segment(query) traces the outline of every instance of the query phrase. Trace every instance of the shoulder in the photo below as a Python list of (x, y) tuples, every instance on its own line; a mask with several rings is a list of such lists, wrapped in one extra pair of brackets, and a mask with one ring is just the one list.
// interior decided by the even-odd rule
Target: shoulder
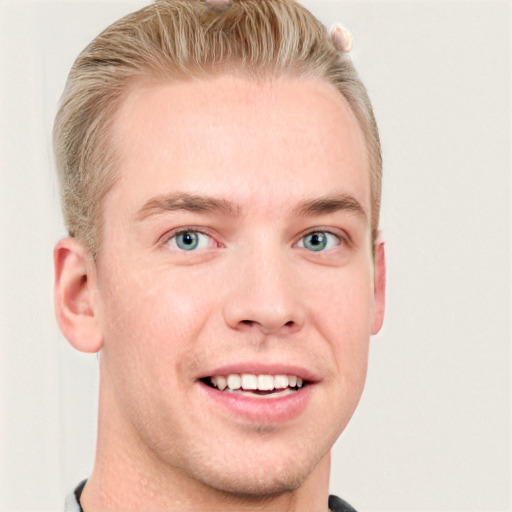
[(330, 512), (357, 512), (352, 506), (342, 499), (334, 495), (330, 495), (328, 504)]

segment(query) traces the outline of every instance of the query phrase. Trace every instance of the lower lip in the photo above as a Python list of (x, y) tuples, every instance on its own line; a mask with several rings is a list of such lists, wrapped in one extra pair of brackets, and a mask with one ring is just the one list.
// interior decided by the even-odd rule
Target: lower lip
[(247, 421), (262, 423), (276, 423), (289, 421), (301, 415), (306, 408), (312, 395), (314, 384), (309, 384), (297, 391), (284, 396), (274, 397), (268, 394), (264, 399), (260, 396), (253, 397), (249, 395), (243, 395), (219, 390), (208, 385), (198, 380), (199, 387), (213, 403), (228, 410), (231, 416), (234, 414)]

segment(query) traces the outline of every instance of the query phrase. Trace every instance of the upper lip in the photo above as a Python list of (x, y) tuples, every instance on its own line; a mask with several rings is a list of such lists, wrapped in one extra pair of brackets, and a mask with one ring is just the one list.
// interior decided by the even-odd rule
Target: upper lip
[(307, 382), (316, 382), (320, 379), (315, 373), (301, 365), (295, 364), (281, 364), (277, 362), (273, 363), (252, 362), (246, 361), (247, 362), (231, 363), (216, 367), (199, 376), (198, 379), (202, 379), (215, 376), (225, 376), (233, 374), (276, 375), (293, 375), (298, 377)]

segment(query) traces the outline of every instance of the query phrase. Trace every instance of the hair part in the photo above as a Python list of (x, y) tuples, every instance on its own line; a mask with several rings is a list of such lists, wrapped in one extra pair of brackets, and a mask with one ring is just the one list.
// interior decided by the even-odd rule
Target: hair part
[(121, 102), (136, 84), (153, 80), (181, 81), (208, 77), (224, 73), (239, 73), (258, 80), (286, 77), (304, 77), (324, 80), (334, 85), (347, 101), (358, 121), (365, 137), (370, 168), (371, 206), (371, 229), (374, 238), (378, 229), (381, 191), (382, 160), (378, 131), (367, 91), (358, 76), (349, 56), (336, 51), (325, 28), (309, 11), (293, 0), (237, 0), (229, 12), (218, 14), (207, 8), (203, 0), (158, 0), (112, 24), (89, 44), (77, 58), (69, 74), (54, 125), (54, 152), (61, 188), (64, 217), (69, 234), (83, 243), (95, 258), (100, 248), (102, 209), (103, 199), (117, 179), (116, 157), (110, 134), (113, 120)]

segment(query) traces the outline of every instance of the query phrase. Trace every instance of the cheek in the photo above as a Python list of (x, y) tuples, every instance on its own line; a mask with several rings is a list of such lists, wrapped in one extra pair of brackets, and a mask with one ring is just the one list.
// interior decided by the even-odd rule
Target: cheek
[(314, 309), (319, 328), (324, 327), (338, 333), (340, 339), (359, 341), (370, 337), (374, 295), (373, 290), (373, 273), (370, 266), (361, 268), (357, 269), (350, 267), (342, 269), (333, 276), (329, 276), (322, 280), (317, 278), (316, 282), (323, 284), (311, 287), (308, 294), (313, 297), (311, 304)]
[(206, 292), (204, 285), (199, 285), (192, 280), (183, 278), (170, 272), (138, 269), (137, 272), (119, 267), (103, 281), (103, 331), (105, 335), (105, 347), (107, 352), (118, 351), (127, 356), (136, 352), (138, 360), (154, 358), (155, 354), (160, 354), (162, 359), (186, 348), (207, 320), (213, 307), (212, 300), (213, 294)]
[(311, 303), (315, 309), (311, 317), (315, 327), (329, 343), (329, 348), (335, 367), (333, 377), (342, 379), (342, 386), (347, 393), (353, 392), (355, 396), (362, 391), (366, 376), (373, 307), (373, 274), (370, 267), (362, 268), (358, 273), (352, 269), (347, 269), (340, 272), (336, 279), (325, 282), (321, 294), (317, 290)]
[[(104, 345), (101, 358), (105, 369), (104, 376), (111, 381), (119, 403), (127, 415), (136, 425), (150, 411), (167, 410), (169, 405), (162, 390), (173, 390), (178, 382), (183, 383), (183, 372), (179, 365), (193, 353), (201, 330), (208, 315), (204, 289), (184, 280), (174, 279), (161, 271), (156, 279), (153, 271), (124, 272), (119, 268), (104, 281), (103, 323)], [(132, 279), (120, 278), (123, 274), (137, 277)], [(175, 399), (175, 406), (179, 406), (179, 394)]]

